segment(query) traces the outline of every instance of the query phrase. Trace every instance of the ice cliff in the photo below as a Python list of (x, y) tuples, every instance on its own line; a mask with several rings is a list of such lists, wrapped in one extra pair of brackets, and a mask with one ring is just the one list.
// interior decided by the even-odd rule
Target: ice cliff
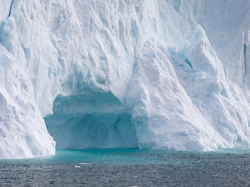
[(220, 148), (242, 148), (250, 146), (250, 46), (250, 0), (189, 0), (43, 0), (0, 0), (0, 153), (0, 158), (29, 158), (55, 154), (55, 148), (61, 149), (108, 148), (124, 147), (146, 149), (165, 149), (205, 151)]

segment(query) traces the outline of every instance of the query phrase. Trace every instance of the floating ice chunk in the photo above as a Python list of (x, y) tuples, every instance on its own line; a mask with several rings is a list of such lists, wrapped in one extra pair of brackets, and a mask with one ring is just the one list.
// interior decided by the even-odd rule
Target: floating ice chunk
[(92, 163), (81, 163), (79, 164), (86, 165), (92, 165)]

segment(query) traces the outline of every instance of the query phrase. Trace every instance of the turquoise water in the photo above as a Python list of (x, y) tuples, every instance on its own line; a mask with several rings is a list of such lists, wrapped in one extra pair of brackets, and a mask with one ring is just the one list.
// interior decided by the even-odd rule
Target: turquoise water
[(4, 160), (0, 161), (0, 186), (250, 186), (250, 150), (221, 150), (214, 152), (188, 152), (143, 150), (133, 149), (107, 149), (105, 150), (58, 150), (54, 156), (43, 158), (24, 160)]

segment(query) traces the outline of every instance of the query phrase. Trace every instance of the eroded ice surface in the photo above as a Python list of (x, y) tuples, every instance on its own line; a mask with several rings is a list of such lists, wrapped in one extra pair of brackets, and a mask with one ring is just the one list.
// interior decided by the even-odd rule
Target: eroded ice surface
[(103, 148), (128, 147), (146, 149), (166, 149), (203, 151), (221, 148), (250, 147), (250, 131), (249, 124), (250, 114), (249, 101), (250, 49), (249, 44), (250, 4), (248, 0), (237, 1), (209, 0), (190, 1), (176, 0), (140, 0), (136, 1), (126, 0), (72, 0), (56, 1), (21, 0), (7, 1), (0, 0), (1, 41), (0, 46), (0, 104), (0, 137), (1, 141), (0, 148), (0, 158), (22, 158), (54, 154), (54, 139), (59, 149)]

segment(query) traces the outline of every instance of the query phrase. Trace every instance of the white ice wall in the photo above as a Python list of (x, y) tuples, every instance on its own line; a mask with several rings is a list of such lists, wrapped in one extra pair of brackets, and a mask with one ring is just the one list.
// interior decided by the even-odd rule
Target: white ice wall
[(13, 0), (1, 0), (0, 3), (0, 21), (2, 21), (5, 17), (9, 15), (10, 6), (12, 1)]
[[(198, 150), (209, 150), (221, 147), (248, 147), (250, 142), (249, 136), (250, 130), (248, 125), (250, 117), (248, 75), (246, 69), (249, 65), (248, 55), (249, 47), (246, 48), (246, 64), (244, 64), (244, 37), (249, 30), (249, 1), (243, 0), (239, 2), (234, 0), (222, 1), (193, 0), (189, 1), (179, 0), (139, 0), (135, 1), (127, 0), (109, 0), (105, 1), (97, 0), (66, 0), (62, 1), (52, 0), (41, 1), (35, 0), (16, 0), (13, 6), (12, 17), (7, 21), (2, 22), (1, 31), (2, 35), (1, 44), (6, 50), (6, 54), (11, 56), (26, 77), (27, 81), (32, 85), (29, 92), (32, 96), (30, 102), (39, 109), (40, 113), (33, 114), (28, 112), (24, 113), (36, 120), (45, 117), (48, 130), (57, 142), (57, 148), (73, 148), (134, 147), (155, 149)], [(44, 131), (48, 145), (53, 143)], [(20, 95), (20, 89), (15, 94)], [(25, 110), (25, 105), (20, 107)], [(40, 121), (40, 126), (45, 125)], [(12, 27), (12, 21), (16, 26)]]
[(5, 6), (3, 17), (1, 18), (0, 37), (0, 140), (1, 144), (0, 149), (0, 159), (32, 158), (51, 155), (55, 154), (55, 143), (50, 135), (49, 135), (44, 122), (34, 98), (34, 90), (26, 66), (26, 62), (25, 55), (21, 47), (21, 43), (18, 39), (17, 28), (15, 18), (9, 15), (10, 4), (7, 1), (3, 2), (1, 0), (0, 4)]

